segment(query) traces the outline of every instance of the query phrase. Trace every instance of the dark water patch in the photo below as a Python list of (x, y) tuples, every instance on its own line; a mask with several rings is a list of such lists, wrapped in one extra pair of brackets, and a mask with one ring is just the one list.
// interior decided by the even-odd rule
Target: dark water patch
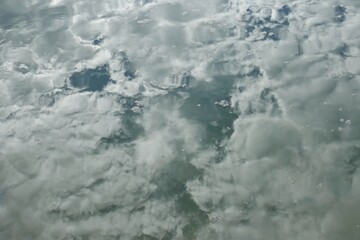
[(267, 112), (266, 111), (270, 112), (270, 114), (274, 116), (276, 115), (280, 115), (282, 112), (282, 111), (278, 102), (278, 98), (276, 96), (272, 91), (270, 88), (266, 88), (261, 92), (260, 99), (261, 103), (262, 101), (263, 107), (260, 111), (263, 113)]
[(297, 50), (298, 48), (296, 56), (300, 56), (304, 54), (304, 50), (303, 43), (301, 40), (298, 40)]
[[(237, 100), (234, 105), (234, 110), (237, 114), (245, 116), (246, 115), (263, 114), (267, 113), (271, 116), (280, 116), (283, 112), (279, 103), (278, 98), (271, 88), (264, 88), (259, 92), (258, 97), (254, 97), (253, 99), (245, 99), (247, 98)], [(240, 93), (246, 93), (248, 87), (244, 86), (237, 86), (236, 91)], [(241, 108), (240, 106), (241, 103)]]
[(154, 237), (146, 234), (142, 234), (132, 239), (135, 240), (172, 240), (175, 235), (175, 232), (171, 232), (163, 230), (165, 231), (163, 232), (165, 232), (163, 236), (159, 238)]
[(171, 162), (165, 167), (161, 171), (152, 181), (158, 188), (155, 195), (160, 198), (165, 199), (173, 198), (177, 195), (182, 194), (186, 191), (186, 185), (187, 181), (191, 180), (198, 177), (202, 175), (202, 171), (198, 169), (187, 160), (183, 159), (178, 159)]
[(125, 55), (123, 59), (122, 58), (122, 62), (124, 67), (125, 72), (124, 70), (124, 76), (128, 78), (130, 80), (134, 78), (135, 78), (136, 69), (132, 61)]
[(118, 52), (116, 52), (112, 54), (120, 63), (121, 67), (120, 69), (113, 69), (113, 71), (121, 71), (121, 72), (128, 80), (132, 80), (133, 79), (136, 77), (136, 67), (134, 63), (128, 56), (126, 52), (122, 51)]
[(217, 141), (221, 141), (224, 137), (231, 135), (233, 122), (237, 117), (237, 115), (231, 111), (229, 104), (230, 100), (230, 94), (235, 78), (218, 78), (210, 82), (203, 82), (194, 88), (189, 89), (189, 96), (184, 102), (180, 109), (183, 116), (188, 119), (194, 121), (205, 129), (206, 134), (204, 137), (204, 143), (213, 143)]
[(204, 150), (209, 147), (216, 149), (217, 154), (210, 161), (213, 163), (219, 163), (226, 157), (226, 141), (232, 134), (234, 130), (233, 127), (233, 122), (238, 118), (238, 114), (233, 112), (230, 105), (230, 95), (233, 90), (233, 84), (237, 78), (235, 77), (218, 77), (210, 82), (202, 82), (194, 88), (190, 88), (188, 92), (188, 96), (184, 101), (180, 109), (181, 114), (186, 118), (194, 122), (201, 131), (201, 142)]
[(165, 202), (170, 199), (175, 199), (175, 210), (177, 214), (182, 216), (186, 219), (188, 223), (182, 230), (185, 239), (196, 239), (197, 234), (201, 228), (205, 227), (209, 223), (209, 219), (207, 213), (200, 209), (186, 189), (186, 183), (192, 179), (200, 177), (203, 173), (202, 171), (198, 169), (187, 160), (185, 159), (178, 159), (171, 162), (164, 168), (161, 171), (151, 182), (157, 186), (157, 190), (154, 196), (161, 199)]
[(210, 223), (210, 220), (207, 214), (207, 213), (200, 209), (196, 203), (188, 192), (183, 193), (178, 199), (176, 203), (176, 207), (178, 212), (183, 215), (188, 219), (188, 223), (182, 230), (184, 238), (189, 240), (193, 240), (197, 239), (199, 230), (200, 230)]
[(264, 35), (265, 36), (261, 39), (258, 39), (262, 41), (267, 40), (279, 41), (280, 39), (280, 32), (284, 27), (289, 25), (289, 23), (286, 19), (284, 22), (280, 24), (278, 23), (274, 23), (273, 25), (269, 26), (264, 26), (264, 24), (262, 23), (257, 26), (259, 27), (252, 26), (248, 26), (247, 28), (248, 38), (252, 32), (253, 34), (255, 30), (258, 31), (262, 32)]
[(252, 70), (249, 72), (248, 72), (242, 76), (240, 77), (247, 77), (260, 78), (258, 77), (262, 76), (261, 70), (258, 66), (254, 66)]
[(277, 24), (272, 27), (264, 27), (262, 30), (266, 33), (265, 38), (265, 40), (270, 40), (279, 41), (280, 39), (280, 32), (284, 27), (289, 25), (289, 23), (286, 19), (281, 25), (279, 24)]
[(99, 142), (96, 149), (96, 153), (102, 150), (106, 150), (112, 147), (114, 147), (128, 143), (130, 143), (138, 138), (143, 134), (144, 134), (144, 130), (142, 126), (132, 117), (125, 117), (123, 120), (121, 129), (117, 131), (106, 137), (102, 137)]
[(38, 68), (38, 66), (37, 64), (33, 62), (31, 63), (19, 62), (15, 62), (13, 65), (13, 69), (16, 71), (21, 73), (24, 74), (31, 72), (35, 72)]
[(335, 18), (334, 16), (334, 21), (340, 23), (344, 22), (346, 18), (346, 8), (343, 6), (342, 6), (339, 5), (334, 7), (334, 12)]
[(49, 214), (53, 216), (60, 217), (63, 221), (72, 222), (86, 221), (94, 216), (101, 216), (117, 211), (117, 210), (122, 208), (122, 206), (113, 204), (105, 204), (102, 206), (100, 206), (96, 209), (91, 210), (93, 211), (85, 211), (74, 213), (68, 213), (67, 211), (58, 209), (53, 210), (49, 211)]
[(185, 71), (184, 72), (176, 73), (178, 74), (173, 74), (169, 76), (171, 83), (181, 89), (181, 88), (186, 89), (190, 87), (196, 80), (191, 74)]
[(264, 210), (264, 211), (266, 215), (273, 219), (275, 218), (282, 217), (286, 216), (287, 212), (288, 209), (294, 207), (298, 202), (296, 204), (294, 203), (288, 204), (290, 205), (284, 204), (283, 204), (280, 202), (273, 202), (275, 201), (266, 203), (260, 207)]
[(336, 54), (344, 58), (350, 57), (349, 56), (349, 47), (348, 45), (344, 43), (343, 45), (335, 49), (335, 54)]
[(170, 84), (166, 86), (164, 86), (152, 83), (149, 83), (150, 86), (156, 89), (163, 90), (167, 91), (167, 94), (163, 96), (159, 97), (155, 97), (155, 99), (160, 100), (158, 101), (163, 102), (164, 101), (159, 98), (168, 98), (172, 96), (173, 97), (177, 96), (177, 100), (181, 100), (181, 94), (185, 92), (188, 92), (191, 87), (196, 83), (196, 78), (194, 77), (189, 73), (185, 72), (180, 72), (182, 73), (170, 74), (168, 77), (168, 81)]
[(100, 151), (107, 150), (110, 148), (130, 143), (144, 135), (144, 128), (139, 120), (142, 116), (141, 112), (140, 112), (134, 111), (134, 107), (138, 107), (141, 111), (141, 96), (128, 97), (118, 96), (117, 101), (126, 111), (116, 113), (121, 120), (121, 128), (107, 136), (100, 139), (95, 149), (95, 153), (99, 153)]
[(158, 105), (165, 109), (172, 109), (175, 107), (173, 106), (178, 106), (188, 94), (189, 90), (188, 89), (178, 88), (164, 88), (156, 86), (154, 86), (155, 88), (168, 91), (167, 92), (167, 93), (168, 94), (155, 96), (149, 99), (148, 104), (149, 106)]
[(106, 65), (101, 66), (94, 69), (86, 69), (80, 72), (75, 72), (70, 78), (70, 83), (73, 87), (78, 88), (84, 91), (102, 91), (106, 85), (107, 85), (112, 82), (113, 82), (110, 77), (109, 71), (109, 67), (106, 63)]
[(134, 140), (135, 138), (130, 134), (121, 130), (117, 132), (110, 135), (111, 136), (103, 137), (101, 138), (98, 145), (98, 149), (104, 149), (106, 150), (113, 146), (115, 146), (120, 145), (124, 143), (128, 143)]
[(54, 105), (56, 101), (60, 99), (65, 96), (66, 96), (66, 91), (69, 90), (71, 90), (66, 87), (62, 88), (57, 88), (49, 91), (42, 94), (41, 95), (38, 100), (38, 104), (41, 106), (45, 106), (50, 107)]
[(337, 156), (337, 160), (334, 165), (338, 166), (325, 177), (328, 182), (328, 186), (331, 191), (338, 196), (343, 196), (349, 194), (354, 186), (353, 185), (354, 177), (358, 174), (358, 170), (360, 167), (360, 147), (352, 147), (347, 149), (346, 153), (341, 155)]
[(94, 39), (92, 43), (93, 45), (97, 45), (97, 46), (102, 44), (104, 42), (104, 38), (99, 36), (98, 37)]
[(283, 7), (278, 10), (281, 14), (286, 16), (290, 14), (291, 13), (291, 9), (288, 5), (284, 5)]
[(355, 174), (360, 166), (360, 148), (358, 147), (354, 147), (351, 151), (352, 153), (350, 157), (345, 159), (345, 172), (348, 174), (346, 175), (352, 176)]
[(280, 34), (281, 30), (289, 26), (290, 22), (287, 20), (287, 17), (291, 11), (289, 6), (286, 5), (276, 11), (283, 17), (279, 20), (272, 20), (270, 16), (264, 17), (260, 17), (255, 15), (251, 9), (247, 9), (247, 13), (243, 16), (242, 21), (246, 23), (245, 30), (245, 38), (251, 37), (252, 34), (258, 31), (263, 33), (263, 38), (255, 40), (258, 41), (271, 40), (276, 41), (280, 41)]
[(142, 94), (138, 94), (130, 97), (128, 97), (119, 95), (116, 100), (119, 104), (120, 104), (126, 109), (130, 109), (134, 106), (140, 101), (144, 98), (140, 95)]

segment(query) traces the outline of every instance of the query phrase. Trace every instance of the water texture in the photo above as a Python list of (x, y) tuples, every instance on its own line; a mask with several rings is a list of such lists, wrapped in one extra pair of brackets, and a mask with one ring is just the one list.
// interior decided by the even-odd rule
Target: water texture
[(320, 240), (360, 240), (360, 11), (359, 0), (199, 0), (195, 1), (171, 0), (1, 0), (0, 8), (0, 239), (15, 240), (240, 240)]

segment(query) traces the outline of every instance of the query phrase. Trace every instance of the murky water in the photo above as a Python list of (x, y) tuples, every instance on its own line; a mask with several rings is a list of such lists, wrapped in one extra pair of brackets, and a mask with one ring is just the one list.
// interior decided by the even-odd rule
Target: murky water
[(0, 239), (121, 240), (190, 240), (273, 239), (356, 240), (360, 238), (360, 173), (360, 98), (360, 14), (358, 1), (258, 0), (200, 0), (195, 2), (179, 0), (116, 0), (95, 1), (51, 0), (5, 0), (0, 3), (0, 160)]

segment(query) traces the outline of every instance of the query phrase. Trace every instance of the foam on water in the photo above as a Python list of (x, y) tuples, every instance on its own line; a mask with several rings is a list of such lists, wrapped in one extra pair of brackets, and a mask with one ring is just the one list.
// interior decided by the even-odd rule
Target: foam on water
[(0, 201), (0, 239), (137, 239), (207, 239), (360, 239), (360, 215), (356, 209), (360, 198), (360, 130), (359, 88), (360, 84), (360, 5), (358, 1), (280, 0), (202, 0), (194, 2), (178, 0), (109, 0), (101, 1), (43, 0), (21, 1), (8, 0), (0, 2)]

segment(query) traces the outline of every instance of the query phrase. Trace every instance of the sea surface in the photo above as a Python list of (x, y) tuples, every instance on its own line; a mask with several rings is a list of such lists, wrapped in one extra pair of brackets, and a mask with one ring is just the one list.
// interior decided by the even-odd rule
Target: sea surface
[(360, 240), (360, 0), (127, 0), (0, 0), (0, 239), (7, 240), (341, 240)]

